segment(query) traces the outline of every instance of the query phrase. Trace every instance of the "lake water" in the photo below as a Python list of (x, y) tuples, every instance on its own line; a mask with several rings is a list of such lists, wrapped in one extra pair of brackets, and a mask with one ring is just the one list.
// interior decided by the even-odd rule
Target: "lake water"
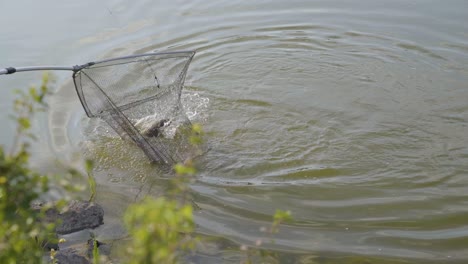
[[(0, 65), (5, 67), (49, 64), (70, 66), (94, 60), (124, 55), (164, 50), (197, 50), (196, 55), (189, 69), (183, 98), (188, 114), (208, 132), (209, 152), (199, 159), (200, 167), (196, 182), (192, 186), (195, 203), (201, 208), (195, 213), (199, 233), (220, 238), (192, 259), (198, 263), (238, 263), (244, 253), (239, 251), (239, 244), (252, 245), (261, 237), (260, 227), (268, 225), (275, 209), (291, 210), (295, 221), (282, 227), (273, 244), (267, 243), (262, 247), (280, 252), (282, 263), (468, 263), (468, 1), (373, 1), (279, 1), (120, 1), (0, 1)], [(119, 220), (126, 206), (145, 195), (162, 196), (168, 180), (137, 150), (119, 141), (106, 141), (95, 137), (96, 130), (103, 129), (98, 122), (86, 118), (74, 91), (70, 73), (56, 72), (56, 93), (50, 99), (49, 111), (35, 120), (35, 132), (41, 139), (34, 147), (34, 164), (40, 168), (49, 168), (56, 159), (76, 161), (81, 154), (97, 158), (98, 202), (104, 205), (106, 212), (105, 224), (94, 231), (99, 239), (117, 244), (126, 235)], [(39, 82), (40, 72), (0, 76), (2, 123), (0, 142), (9, 146), (14, 127), (7, 117), (15, 89)], [(78, 241), (87, 235), (74, 235), (69, 239)]]

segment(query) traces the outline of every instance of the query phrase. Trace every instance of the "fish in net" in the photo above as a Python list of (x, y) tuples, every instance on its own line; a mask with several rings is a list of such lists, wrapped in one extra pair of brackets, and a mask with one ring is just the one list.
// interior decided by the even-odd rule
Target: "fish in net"
[(122, 138), (132, 140), (152, 161), (169, 165), (189, 159), (193, 154), (192, 147), (187, 137), (192, 127), (181, 103), (181, 96), (186, 73), (194, 53), (189, 51), (180, 53), (156, 54), (149, 54), (113, 59), (92, 64), (77, 71), (73, 75), (74, 82), (79, 97), (88, 117), (99, 117), (108, 123)]

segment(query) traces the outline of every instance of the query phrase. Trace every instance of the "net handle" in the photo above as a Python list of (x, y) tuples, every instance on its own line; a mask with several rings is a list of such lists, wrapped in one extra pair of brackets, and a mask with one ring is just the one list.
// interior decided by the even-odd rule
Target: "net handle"
[(76, 66), (72, 67), (56, 66), (29, 66), (27, 67), (10, 67), (2, 69), (0, 69), (0, 75), (12, 74), (18, 72), (34, 71), (51, 70), (56, 70), (73, 71), (77, 71)]

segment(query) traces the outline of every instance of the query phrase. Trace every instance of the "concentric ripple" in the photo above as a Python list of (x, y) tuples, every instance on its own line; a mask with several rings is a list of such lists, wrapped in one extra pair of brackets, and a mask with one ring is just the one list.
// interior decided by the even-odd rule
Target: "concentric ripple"
[[(207, 132), (210, 151), (198, 160), (200, 168), (196, 183), (192, 185), (196, 203), (201, 209), (196, 213), (200, 233), (221, 236), (238, 243), (252, 244), (263, 235), (258, 228), (268, 225), (275, 209), (291, 210), (296, 221), (281, 228), (275, 243), (262, 246), (287, 253), (299, 263), (327, 263), (331, 260), (346, 263), (356, 257), (369, 258), (377, 263), (412, 262), (461, 262), (468, 260), (467, 206), (468, 180), (468, 126), (467, 89), (468, 41), (466, 31), (468, 7), (462, 3), (451, 5), (422, 1), (362, 2), (258, 1), (193, 1), (189, 3), (167, 4), (173, 15), (167, 24), (157, 16), (163, 10), (149, 3), (136, 3), (131, 7), (145, 15), (130, 18), (139, 26), (129, 27), (121, 34), (115, 31), (106, 38), (116, 45), (100, 55), (106, 57), (162, 50), (198, 50), (188, 74), (183, 99), (188, 116), (202, 123)], [(79, 146), (99, 156), (97, 167), (101, 174), (100, 182), (109, 193), (120, 193), (126, 184), (133, 186), (152, 180), (164, 185), (163, 176), (134, 149), (119, 141), (93, 137), (102, 126), (74, 113), (80, 105), (59, 99), (53, 103), (49, 120), (53, 145), (58, 153), (69, 151), (70, 146)], [(218, 254), (232, 254), (231, 249), (220, 245), (216, 253), (205, 257), (208, 262), (219, 263)], [(56, 98), (68, 98), (69, 85), (65, 85)], [(164, 191), (161, 187), (147, 192), (153, 194)]]

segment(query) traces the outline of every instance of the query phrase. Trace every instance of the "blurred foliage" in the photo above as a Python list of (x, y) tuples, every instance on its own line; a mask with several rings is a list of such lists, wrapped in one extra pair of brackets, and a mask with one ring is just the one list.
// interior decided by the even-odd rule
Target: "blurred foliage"
[(31, 207), (32, 202), (39, 198), (41, 194), (45, 193), (49, 191), (49, 182), (47, 176), (41, 175), (31, 170), (28, 164), (29, 154), (26, 146), (22, 146), (20, 150), (11, 155), (5, 153), (3, 147), (0, 146), (0, 222), (2, 223), (0, 227), (0, 263), (15, 263), (19, 262), (28, 263), (40, 263), (43, 254), (42, 243), (46, 241), (54, 240), (52, 235), (55, 225), (39, 221), (37, 220), (43, 217), (48, 206), (41, 207), (41, 210), (33, 210)]
[(14, 113), (12, 117), (17, 123), (16, 135), (11, 148), (10, 153), (6, 153), (4, 147), (0, 145), (0, 263), (41, 263), (44, 252), (42, 248), (45, 243), (55, 239), (53, 235), (54, 225), (37, 220), (42, 218), (49, 206), (44, 206), (39, 210), (32, 209), (31, 204), (43, 194), (49, 191), (49, 178), (34, 171), (30, 167), (28, 162), (30, 157), (28, 150), (28, 144), (20, 141), (22, 137), (35, 138), (29, 132), (31, 118), (34, 113), (42, 110), (45, 106), (44, 97), (48, 92), (47, 85), (49, 81), (48, 75), (44, 75), (40, 89), (30, 87), (29, 93), (19, 92), (20, 96), (14, 103)]
[[(193, 206), (190, 200), (189, 184), (196, 172), (196, 169), (191, 160), (186, 160), (183, 164), (179, 163), (174, 166), (175, 175), (170, 182), (171, 190), (169, 190), (170, 198), (159, 197), (159, 198), (146, 197), (142, 202), (129, 206), (124, 215), (124, 222), (131, 236), (131, 240), (127, 250), (129, 257), (128, 263), (176, 263), (180, 261), (182, 255), (186, 252), (194, 249), (197, 239), (193, 237), (195, 226), (193, 218)], [(190, 137), (192, 144), (202, 144), (202, 131), (200, 125), (194, 125)]]
[[(42, 83), (38, 88), (32, 86), (27, 92), (17, 91), (19, 98), (14, 101), (14, 112), (11, 117), (17, 124), (15, 136), (8, 153), (2, 145), (0, 148), (0, 263), (41, 263), (47, 247), (57, 243), (58, 239), (54, 233), (55, 223), (45, 222), (45, 212), (52, 207), (61, 211), (67, 200), (63, 199), (53, 202), (39, 203), (39, 199), (53, 187), (57, 187), (69, 193), (79, 190), (82, 186), (72, 185), (70, 179), (81, 174), (75, 169), (67, 167), (66, 173), (60, 175), (47, 175), (37, 172), (30, 167), (29, 141), (37, 139), (30, 131), (33, 114), (46, 110), (47, 105), (44, 98), (49, 94), (48, 87), (50, 80), (49, 74), (43, 74)], [(55, 253), (52, 249), (50, 256), (52, 260)]]
[(129, 263), (175, 263), (179, 258), (179, 252), (185, 250), (194, 248), (194, 242), (190, 234), (194, 231), (194, 226), (192, 210), (192, 206), (188, 204), (184, 205), (178, 204), (177, 202), (168, 200), (162, 197), (156, 199), (151, 197), (147, 197), (140, 203), (129, 206), (125, 214), (124, 219), (125, 224), (132, 238), (132, 240), (127, 253), (131, 255), (129, 259)]

